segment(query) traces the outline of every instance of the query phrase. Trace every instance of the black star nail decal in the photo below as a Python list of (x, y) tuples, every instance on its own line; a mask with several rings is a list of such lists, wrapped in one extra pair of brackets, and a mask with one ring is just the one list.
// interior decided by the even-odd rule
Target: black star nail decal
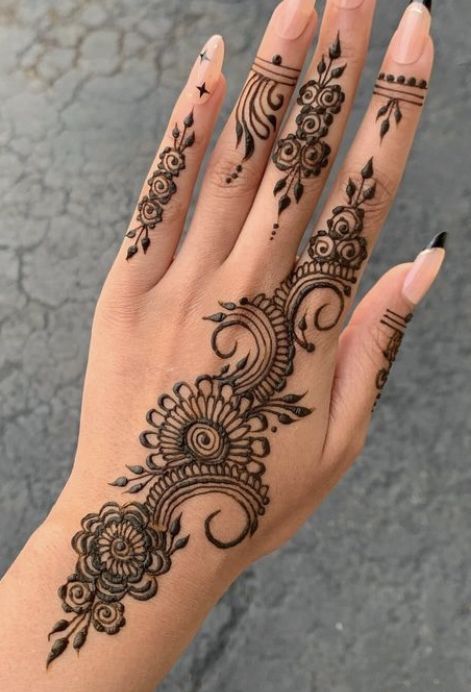
[(207, 52), (205, 49), (201, 54), (200, 52), (200, 61), (202, 64), (205, 60), (206, 61), (210, 62), (210, 58), (208, 57)]
[(207, 94), (211, 93), (206, 89), (206, 84), (205, 82), (200, 86), (198, 86), (196, 87), (199, 92), (201, 98), (206, 94)]

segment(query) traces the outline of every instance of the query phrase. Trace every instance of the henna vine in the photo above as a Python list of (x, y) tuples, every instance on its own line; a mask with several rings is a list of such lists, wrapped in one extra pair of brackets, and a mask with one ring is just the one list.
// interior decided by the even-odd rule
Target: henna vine
[(411, 313), (404, 317), (388, 308), (380, 323), (387, 327), (390, 332), (390, 336), (383, 354), (386, 360), (386, 366), (379, 371), (376, 378), (376, 385), (378, 392), (373, 409), (375, 409), (381, 397), (396, 359), (405, 334), (406, 329), (413, 317)]
[(172, 131), (173, 145), (166, 147), (159, 153), (160, 161), (156, 169), (147, 181), (148, 190), (138, 203), (137, 227), (131, 229), (126, 233), (126, 237), (133, 239), (133, 243), (128, 247), (126, 259), (132, 258), (139, 251), (139, 242), (145, 255), (151, 244), (149, 233), (163, 220), (164, 208), (170, 201), (177, 190), (175, 180), (186, 165), (185, 150), (194, 145), (195, 141), (193, 112), (183, 120), (183, 129), (182, 132), (176, 123)]
[[(78, 556), (74, 572), (58, 592), (64, 610), (70, 617), (58, 621), (49, 635), (55, 638), (47, 660), (48, 665), (65, 651), (69, 644), (78, 651), (85, 644), (90, 628), (109, 634), (117, 634), (125, 624), (123, 599), (130, 598), (145, 601), (156, 595), (159, 577), (170, 571), (175, 553), (187, 545), (189, 536), (181, 536), (181, 506), (189, 498), (210, 494), (232, 500), (240, 510), (242, 523), (231, 537), (219, 536), (214, 520), (224, 510), (217, 508), (206, 518), (204, 527), (207, 540), (219, 549), (227, 549), (237, 545), (256, 531), (269, 503), (269, 488), (264, 479), (270, 448), (269, 434), (274, 435), (280, 427), (295, 424), (312, 413), (314, 409), (303, 404), (307, 393), (286, 392), (298, 349), (313, 352), (315, 347), (308, 334), (332, 329), (338, 323), (368, 251), (364, 236), (365, 204), (375, 195), (373, 160), (369, 160), (357, 181), (349, 179), (346, 190), (346, 205), (335, 207), (325, 229), (318, 230), (312, 237), (308, 251), (310, 259), (300, 265), (271, 295), (261, 294), (234, 302), (221, 302), (219, 311), (204, 318), (214, 325), (211, 343), (213, 353), (225, 363), (216, 374), (199, 376), (193, 383), (178, 382), (170, 393), (163, 394), (147, 415), (147, 426), (140, 436), (140, 442), (148, 453), (143, 465), (128, 465), (129, 474), (119, 477), (110, 484), (133, 496), (142, 495), (142, 501), (121, 505), (109, 501), (96, 513), (87, 515), (82, 521), (82, 528), (71, 541)], [(308, 307), (305, 298), (315, 292), (319, 299)]]
[(340, 85), (333, 81), (341, 78), (347, 65), (336, 65), (342, 54), (340, 35), (337, 35), (337, 39), (329, 49), (328, 58), (323, 55), (317, 67), (318, 76), (304, 84), (299, 92), (297, 104), (301, 107), (296, 119), (297, 131), (279, 140), (272, 157), (273, 162), (279, 170), (285, 172), (284, 177), (279, 179), (273, 190), (275, 196), (281, 195), (278, 202), (278, 220), (273, 226), (272, 240), (279, 228), (279, 218), (283, 211), (291, 205), (293, 198), (298, 204), (304, 193), (306, 180), (312, 177), (318, 177), (329, 162), (331, 148), (325, 141), (336, 115), (341, 111), (345, 98), (345, 94)]
[[(300, 73), (299, 69), (283, 65), (281, 55), (275, 55), (270, 62), (258, 56), (255, 60), (236, 107), (235, 112), (237, 149), (243, 141), (244, 149), (244, 154), (242, 162), (249, 160), (254, 154), (257, 139), (264, 141), (268, 140), (272, 133), (276, 131), (277, 123), (277, 118), (276, 114), (284, 105), (286, 93), (283, 87), (293, 88), (296, 84)], [(226, 178), (227, 185), (238, 178), (243, 169), (242, 163), (236, 167), (234, 172)]]
[(377, 116), (377, 121), (381, 119), (380, 132), (380, 137), (382, 141), (390, 129), (393, 116), (398, 127), (402, 119), (401, 103), (407, 103), (422, 108), (425, 101), (425, 96), (422, 92), (426, 91), (428, 87), (426, 80), (420, 80), (413, 77), (407, 78), (403, 75), (397, 76), (390, 74), (380, 73), (374, 89), (374, 94), (387, 99), (387, 103), (378, 109)]

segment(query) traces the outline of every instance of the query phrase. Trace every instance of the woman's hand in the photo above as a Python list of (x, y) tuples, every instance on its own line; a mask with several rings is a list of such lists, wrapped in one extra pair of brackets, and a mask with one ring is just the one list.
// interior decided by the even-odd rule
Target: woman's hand
[[(76, 671), (89, 659), (94, 667), (108, 657), (105, 689), (142, 689), (167, 670), (216, 598), (247, 564), (277, 547), (293, 535), (350, 466), (363, 447), (374, 405), (385, 383), (413, 309), (433, 282), (444, 256), (442, 233), (412, 266), (395, 267), (371, 290), (345, 327), (345, 320), (400, 182), (424, 104), (433, 61), (429, 2), (409, 4), (385, 57), (367, 113), (307, 246), (297, 259), (298, 248), (339, 149), (366, 57), (375, 0), (328, 0), (315, 57), (298, 83), (317, 22), (312, 0), (285, 0), (274, 12), (243, 91), (209, 161), (188, 234), (177, 251), (198, 175), (225, 92), (222, 37), (212, 37), (198, 56), (143, 187), (140, 200), (97, 306), (85, 387), (77, 455), (71, 478), (47, 522), (55, 528), (56, 570), (62, 570), (63, 585), (58, 593), (67, 614), (64, 620), (52, 594), (59, 584), (46, 584), (42, 610), (57, 621), (49, 646), (49, 664), (70, 648), (85, 648), (78, 663), (69, 651), (49, 669)], [(150, 679), (142, 677), (142, 651), (155, 650)], [(118, 641), (97, 633), (116, 633), (124, 627), (124, 608), (129, 622)], [(37, 650), (46, 634), (32, 623)], [(64, 537), (77, 530), (72, 551)], [(126, 660), (111, 659), (114, 646)]]

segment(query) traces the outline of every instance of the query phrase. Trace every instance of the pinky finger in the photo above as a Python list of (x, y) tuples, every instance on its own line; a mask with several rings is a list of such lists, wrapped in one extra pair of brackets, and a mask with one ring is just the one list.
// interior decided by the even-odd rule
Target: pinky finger
[(446, 232), (435, 237), (427, 248), (419, 254), (414, 263), (397, 266), (384, 275), (358, 305), (340, 339), (331, 402), (329, 430), (325, 450), (328, 457), (341, 460), (348, 466), (361, 450), (365, 442), (372, 413), (382, 394), (399, 351), (407, 327), (419, 302), (425, 297), (438, 275), (445, 256)]

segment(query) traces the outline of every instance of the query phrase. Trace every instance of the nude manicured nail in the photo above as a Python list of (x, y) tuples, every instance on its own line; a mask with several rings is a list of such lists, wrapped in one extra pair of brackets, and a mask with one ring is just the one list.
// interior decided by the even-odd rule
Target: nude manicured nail
[(275, 26), (277, 34), (282, 38), (292, 40), (300, 37), (306, 28), (312, 17), (315, 5), (315, 0), (285, 0), (279, 7), (277, 14), (277, 18)]
[(191, 101), (195, 104), (203, 104), (209, 100), (220, 79), (224, 57), (224, 42), (222, 36), (216, 35), (210, 38), (204, 46), (197, 58), (189, 77), (187, 89)]
[(416, 305), (423, 299), (431, 287), (438, 275), (443, 262), (445, 258), (445, 246), (448, 233), (444, 232), (437, 235), (427, 247), (419, 254), (405, 279), (402, 291), (403, 295), (411, 304)]
[(364, 0), (335, 0), (335, 4), (339, 7), (343, 9), (354, 9), (358, 8), (363, 4)]
[(419, 2), (413, 1), (406, 10), (402, 18), (398, 28), (392, 40), (391, 49), (392, 58), (398, 63), (403, 64), (412, 64), (418, 61), (424, 51), (427, 40), (430, 34), (431, 22), (431, 13), (426, 4)]

